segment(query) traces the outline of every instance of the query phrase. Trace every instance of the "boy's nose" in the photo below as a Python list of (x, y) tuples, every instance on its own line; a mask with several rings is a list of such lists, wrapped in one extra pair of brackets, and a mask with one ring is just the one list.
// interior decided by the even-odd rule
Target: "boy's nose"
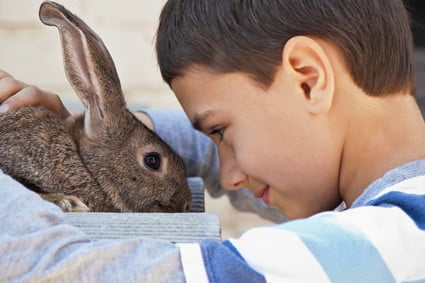
[(241, 169), (236, 159), (235, 159), (233, 150), (229, 147), (224, 148), (224, 146), (220, 146), (219, 150), (220, 166), (220, 182), (223, 187), (228, 190), (235, 190), (245, 187), (248, 177)]

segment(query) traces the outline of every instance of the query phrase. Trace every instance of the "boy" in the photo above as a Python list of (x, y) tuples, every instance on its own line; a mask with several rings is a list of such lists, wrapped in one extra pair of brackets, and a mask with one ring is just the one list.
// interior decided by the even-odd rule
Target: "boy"
[[(23, 252), (18, 248), (37, 238), (37, 233), (48, 233), (52, 238), (44, 246), (47, 251), (31, 243), (37, 256), (57, 254), (57, 258), (43, 258), (42, 264), (31, 264), (31, 273), (41, 279), (121, 279), (124, 274), (136, 279), (138, 267), (148, 276), (169, 280), (233, 282), (267, 281), (324, 282), (383, 282), (420, 281), (425, 279), (425, 172), (425, 127), (423, 119), (412, 95), (415, 84), (412, 41), (407, 14), (400, 0), (313, 1), (267, 0), (169, 0), (163, 9), (157, 39), (158, 59), (163, 78), (171, 87), (195, 128), (210, 136), (216, 143), (220, 160), (220, 183), (229, 190), (247, 188), (257, 197), (276, 206), (289, 218), (298, 220), (277, 226), (252, 229), (241, 237), (220, 243), (209, 239), (199, 244), (180, 245), (178, 250), (163, 242), (146, 240), (92, 243), (72, 229), (60, 225), (60, 213), (25, 190), (3, 193), (0, 202), (3, 211), (9, 212), (0, 219), (13, 219), (22, 228), (7, 238), (16, 245), (6, 245), (6, 258), (12, 258)], [(34, 207), (26, 209), (16, 208), (11, 198), (30, 197)], [(5, 104), (12, 108), (22, 104), (10, 101), (26, 88), (22, 85), (13, 91), (4, 91), (6, 98), (15, 93)], [(32, 226), (32, 234), (26, 234), (25, 226), (37, 210), (42, 224)], [(40, 93), (39, 99), (68, 116), (58, 102), (47, 98), (48, 94)], [(332, 210), (342, 202), (350, 209), (338, 212)], [(160, 123), (151, 112), (156, 131), (161, 135)], [(140, 253), (145, 252), (152, 258), (140, 262)], [(26, 97), (24, 105), (35, 103)], [(41, 213), (49, 215), (49, 219), (41, 219)], [(30, 264), (37, 257), (30, 253)]]

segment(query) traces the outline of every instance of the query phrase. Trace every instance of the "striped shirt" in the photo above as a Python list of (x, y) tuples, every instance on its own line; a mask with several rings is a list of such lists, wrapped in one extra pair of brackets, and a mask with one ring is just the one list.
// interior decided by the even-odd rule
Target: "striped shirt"
[[(360, 197), (355, 207), (339, 212), (324, 212), (305, 219), (293, 221), (274, 226), (251, 229), (238, 239), (231, 239), (222, 243), (210, 240), (188, 246), (184, 245), (180, 247), (182, 255), (184, 272), (187, 278), (194, 278), (193, 282), (199, 282), (200, 275), (192, 276), (192, 274), (201, 274), (212, 282), (398, 282), (425, 282), (425, 176), (414, 176), (425, 171), (425, 160), (412, 163), (391, 171), (381, 179), (375, 182), (366, 193), (371, 197)], [(408, 178), (393, 185), (385, 186), (394, 178)], [(192, 261), (193, 256), (203, 260)]]

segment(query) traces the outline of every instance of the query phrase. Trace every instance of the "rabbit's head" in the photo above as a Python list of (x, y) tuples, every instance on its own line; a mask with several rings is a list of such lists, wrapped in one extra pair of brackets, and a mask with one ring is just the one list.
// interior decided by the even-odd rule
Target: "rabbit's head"
[(90, 173), (112, 200), (116, 209), (126, 212), (161, 211), (162, 212), (183, 211), (190, 206), (191, 200), (183, 163), (179, 157), (152, 131), (127, 110), (119, 79), (112, 59), (102, 41), (84, 22), (57, 3), (46, 1), (40, 6), (40, 19), (44, 24), (56, 26), (59, 30), (62, 46), (66, 75), (85, 107), (85, 115), (77, 120), (74, 131), (81, 158)]

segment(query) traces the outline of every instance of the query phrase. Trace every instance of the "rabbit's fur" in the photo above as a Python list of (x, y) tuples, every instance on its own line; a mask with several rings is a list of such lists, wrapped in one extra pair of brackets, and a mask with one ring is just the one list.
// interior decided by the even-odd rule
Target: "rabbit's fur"
[[(52, 2), (44, 2), (40, 8), (40, 18), (43, 23), (56, 26), (60, 31), (66, 73), (69, 81), (85, 106), (85, 114), (78, 117), (72, 126), (52, 112), (41, 106), (24, 107), (17, 110), (0, 114), (0, 169), (39, 194), (44, 198), (57, 204), (65, 211), (106, 211), (139, 212), (150, 211), (173, 212), (187, 209), (191, 201), (183, 163), (179, 157), (152, 131), (140, 122), (126, 107), (118, 76), (111, 57), (100, 39), (87, 25), (60, 5)], [(160, 158), (160, 167), (155, 171), (157, 157)]]

